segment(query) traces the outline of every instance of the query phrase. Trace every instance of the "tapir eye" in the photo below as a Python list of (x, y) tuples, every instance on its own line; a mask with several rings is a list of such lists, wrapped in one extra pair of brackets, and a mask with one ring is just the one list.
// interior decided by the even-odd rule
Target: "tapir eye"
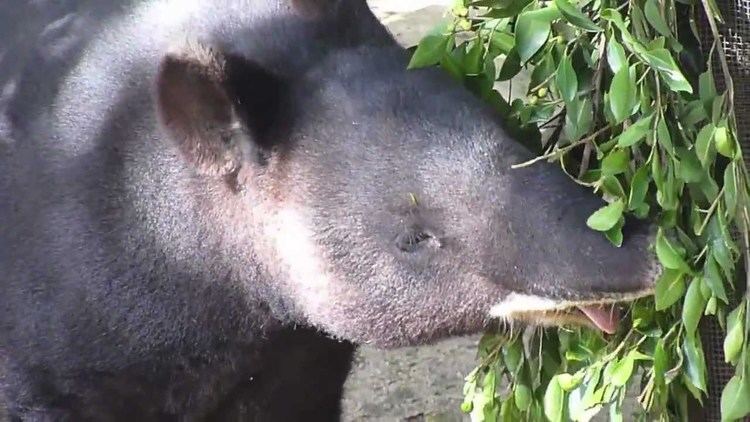
[(408, 229), (399, 235), (396, 240), (397, 247), (402, 251), (407, 252), (415, 252), (420, 248), (429, 244), (434, 244), (439, 247), (439, 241), (433, 234), (426, 230), (417, 227), (413, 227)]

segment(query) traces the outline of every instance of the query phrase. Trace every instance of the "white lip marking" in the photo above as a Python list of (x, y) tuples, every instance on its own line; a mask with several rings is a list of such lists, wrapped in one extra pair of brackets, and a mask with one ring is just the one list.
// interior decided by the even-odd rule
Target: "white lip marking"
[(645, 290), (621, 295), (615, 298), (604, 298), (597, 300), (567, 301), (556, 301), (552, 299), (531, 295), (512, 293), (491, 308), (489, 312), (489, 316), (495, 318), (509, 318), (518, 313), (538, 312), (545, 311), (561, 310), (588, 305), (599, 305), (626, 302), (632, 301), (652, 294), (652, 290)]
[(491, 308), (489, 313), (491, 317), (502, 318), (506, 318), (511, 316), (515, 313), (526, 312), (542, 311), (555, 309), (560, 307), (560, 303), (543, 297), (514, 293), (512, 293), (503, 300)]

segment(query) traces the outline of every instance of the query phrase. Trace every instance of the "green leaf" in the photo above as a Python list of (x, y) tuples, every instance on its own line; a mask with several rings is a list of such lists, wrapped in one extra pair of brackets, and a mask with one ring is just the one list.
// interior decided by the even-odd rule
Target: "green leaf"
[(616, 175), (625, 172), (628, 168), (629, 160), (630, 156), (628, 151), (623, 149), (624, 150), (614, 150), (603, 159), (601, 167), (602, 175)]
[(510, 1), (502, 0), (477, 0), (471, 2), (472, 6), (479, 6), (481, 7), (492, 6), (494, 9), (483, 15), (484, 17), (493, 18), (505, 18), (514, 16), (523, 10), (526, 6), (532, 2), (532, 0), (508, 0)]
[(647, 0), (644, 9), (645, 15), (647, 20), (652, 27), (658, 32), (662, 35), (668, 38), (674, 38), (666, 22), (659, 11), (658, 3), (657, 0)]
[(656, 69), (672, 90), (678, 92), (682, 91), (692, 93), (692, 87), (677, 66), (671, 54), (668, 50), (662, 48), (643, 52), (644, 59), (654, 68)]
[(615, 226), (623, 214), (624, 208), (624, 203), (622, 200), (618, 200), (601, 208), (592, 214), (587, 220), (588, 227), (598, 231), (606, 231)]
[(731, 159), (734, 158), (734, 141), (725, 125), (720, 125), (722, 126), (717, 127), (714, 135), (714, 141), (716, 149), (719, 153)]
[(497, 422), (498, 420), (502, 422), (513, 422), (514, 417), (516, 417), (515, 413), (514, 402), (510, 400), (503, 400), (500, 406), (499, 418), (488, 418), (483, 415), (479, 416), (470, 415), (470, 419), (480, 420), (483, 421), (488, 420), (491, 422)]
[(590, 421), (602, 408), (599, 404), (591, 407), (587, 407), (584, 402), (584, 395), (587, 390), (587, 384), (583, 383), (569, 394), (568, 404), (569, 416), (570, 420), (577, 421)]
[(707, 114), (712, 112), (713, 103), (717, 95), (717, 93), (712, 70), (708, 70), (699, 76), (699, 97)]
[(627, 67), (622, 67), (613, 77), (609, 92), (610, 106), (615, 122), (619, 124), (624, 120), (632, 115), (634, 107), (637, 103), (635, 79), (631, 78), (631, 70)]
[(590, 18), (580, 11), (577, 7), (573, 5), (567, 0), (555, 0), (554, 2), (566, 20), (572, 24), (578, 27), (591, 32), (599, 32), (603, 30), (593, 22)]
[(543, 52), (545, 53), (537, 62), (532, 71), (529, 84), (530, 84), (530, 89), (537, 86), (543, 86), (547, 84), (544, 82), (549, 80), (550, 76), (554, 74), (557, 68), (553, 55), (551, 50)]
[(575, 101), (570, 103), (567, 109), (564, 130), (566, 137), (572, 142), (576, 141), (590, 130), (593, 120), (592, 101), (588, 98), (583, 98), (579, 101)]
[(684, 277), (685, 273), (677, 270), (669, 269), (664, 269), (662, 274), (656, 282), (655, 289), (655, 306), (656, 310), (663, 310), (668, 308), (680, 299), (685, 291)]
[(487, 403), (491, 403), (494, 399), (497, 385), (497, 375), (496, 371), (491, 367), (484, 378), (482, 386), (483, 392), (485, 398)]
[(667, 371), (669, 363), (669, 359), (666, 352), (664, 339), (660, 338), (657, 342), (654, 350), (653, 357), (653, 366), (654, 374), (657, 385), (661, 385), (664, 381), (664, 375)]
[(725, 242), (726, 238), (722, 236), (717, 238), (716, 238), (710, 242), (711, 250), (711, 255), (721, 268), (724, 275), (727, 280), (733, 280), (734, 267), (735, 267), (733, 258), (731, 252)]
[(659, 230), (656, 240), (656, 253), (660, 262), (665, 268), (679, 270), (687, 273), (691, 271), (690, 268), (681, 255), (670, 243), (666, 238), (661, 230)]
[(565, 391), (570, 391), (577, 387), (581, 382), (583, 378), (583, 373), (570, 374), (566, 373), (559, 373), (556, 377), (559, 384), (561, 388)]
[(724, 114), (724, 108), (727, 98), (727, 93), (725, 92), (715, 98), (712, 104), (711, 109), (710, 116), (713, 124), (719, 127), (719, 122)]
[(731, 421), (743, 418), (750, 414), (750, 380), (748, 376), (742, 377), (735, 374), (724, 387), (721, 397), (721, 413), (723, 421)]
[(659, 42), (661, 37), (652, 37), (647, 34), (647, 22), (640, 4), (637, 3), (630, 6), (628, 12), (629, 21), (631, 29), (635, 36), (641, 43), (646, 44), (646, 48), (650, 49), (659, 48)]
[(623, 68), (628, 68), (628, 61), (623, 47), (615, 38), (611, 38), (608, 43), (607, 50), (607, 61), (613, 73), (615, 74)]
[(719, 270), (719, 266), (712, 253), (708, 256), (704, 265), (704, 273), (703, 275), (707, 285), (713, 294), (725, 303), (728, 303), (728, 298), (725, 291), (724, 282)]
[(651, 123), (653, 119), (653, 114), (640, 119), (619, 135), (617, 145), (623, 148), (625, 147), (632, 146), (636, 144), (643, 139), (650, 130)]
[(650, 178), (650, 168), (645, 164), (636, 171), (631, 182), (628, 204), (628, 210), (634, 210), (643, 204), (648, 191)]
[(675, 153), (668, 127), (666, 123), (665, 119), (661, 118), (658, 122), (657, 127), (657, 131), (656, 135), (658, 143), (673, 157)]
[(737, 207), (737, 185), (735, 175), (740, 173), (735, 171), (736, 166), (735, 162), (731, 162), (726, 168), (723, 176), (724, 182), (724, 199), (727, 215), (731, 221), (731, 217), (735, 215), (735, 211)]
[(453, 39), (450, 35), (441, 34), (439, 35), (429, 35), (423, 38), (419, 43), (408, 65), (408, 69), (413, 69), (431, 66), (437, 64), (446, 52), (449, 41)]
[(690, 283), (687, 290), (683, 304), (682, 315), (682, 319), (686, 334), (689, 338), (694, 339), (698, 325), (706, 305), (707, 300), (703, 295), (701, 291), (701, 280), (699, 277), (695, 277)]
[(597, 367), (590, 370), (584, 383), (585, 387), (585, 392), (582, 398), (583, 405), (585, 408), (592, 407), (598, 403), (600, 398), (598, 393), (599, 389), (597, 388), (602, 377), (601, 367)]
[(623, 420), (622, 407), (619, 402), (616, 401), (609, 406), (609, 422), (622, 422)]
[(533, 399), (532, 392), (528, 385), (521, 383), (516, 383), (513, 390), (515, 403), (518, 409), (523, 410), (527, 410), (531, 406)]
[(578, 89), (578, 79), (571, 62), (570, 56), (564, 55), (561, 59), (557, 69), (556, 80), (557, 86), (561, 96), (566, 104), (570, 104), (576, 97)]
[(456, 57), (460, 55), (454, 53), (456, 53), (464, 51), (460, 48), (455, 50), (453, 54), (447, 54), (442, 57), (440, 61), (440, 66), (445, 70), (456, 80), (460, 82), (464, 80), (465, 74), (462, 64), (464, 55)]
[(680, 117), (680, 121), (683, 127), (691, 127), (703, 121), (708, 119), (708, 115), (703, 106), (700, 100), (695, 100), (687, 103), (685, 109), (681, 112)]
[(636, 207), (633, 211), (635, 216), (640, 219), (644, 219), (648, 217), (651, 209), (649, 204), (647, 203), (643, 203)]
[(717, 296), (711, 296), (708, 301), (705, 310), (704, 315), (716, 315), (718, 304), (716, 297)]
[(634, 366), (635, 361), (633, 351), (624, 356), (623, 359), (616, 363), (612, 372), (611, 377), (611, 384), (618, 387), (621, 387), (627, 384), (627, 382), (630, 378), (633, 372)]
[(617, 177), (605, 175), (603, 175), (600, 181), (601, 183), (601, 189), (606, 193), (611, 196), (620, 198), (624, 198), (625, 194), (624, 190)]
[(502, 64), (498, 77), (498, 81), (505, 81), (511, 79), (517, 75), (520, 71), (522, 69), (521, 62), (517, 49), (514, 47), (508, 54)]
[(526, 11), (520, 14), (517, 19), (515, 27), (516, 42), (516, 46), (521, 62), (524, 63), (530, 59), (546, 42), (549, 36), (551, 28), (550, 22), (545, 20), (541, 17), (533, 12)]
[(490, 38), (490, 45), (491, 49), (495, 49), (498, 53), (507, 55), (512, 50), (515, 45), (515, 38), (513, 35), (503, 31), (492, 31)]
[(483, 65), (484, 43), (478, 39), (471, 42), (470, 43), (465, 57), (463, 62), (465, 71), (467, 75), (478, 75), (483, 69)]
[(696, 183), (702, 181), (703, 178), (706, 177), (706, 173), (694, 151), (685, 149), (681, 147), (679, 150), (679, 156), (680, 160), (679, 171), (680, 176), (685, 182), (692, 183)]
[(520, 340), (516, 338), (516, 340), (507, 342), (502, 349), (503, 355), (506, 365), (506, 367), (511, 374), (517, 374), (521, 369), (521, 365), (524, 361), (523, 347)]
[(700, 130), (696, 138), (695, 149), (697, 155), (703, 167), (707, 169), (713, 163), (715, 155), (715, 151), (713, 148), (712, 142), (716, 128), (712, 123), (708, 123)]
[(687, 378), (689, 379), (693, 386), (706, 393), (706, 371), (705, 360), (700, 337), (697, 337), (694, 342), (687, 338), (683, 340), (682, 347), (683, 355), (685, 359), (686, 366), (685, 371)]
[(548, 420), (552, 422), (560, 422), (564, 420), (564, 404), (565, 397), (564, 392), (558, 381), (557, 377), (553, 377), (550, 381), (545, 392), (544, 399), (544, 413)]
[(604, 232), (605, 237), (611, 242), (614, 246), (619, 247), (621, 246), (624, 238), (622, 231), (625, 221), (624, 217), (621, 217), (616, 225), (610, 229)]
[(735, 362), (742, 350), (744, 343), (744, 315), (745, 303), (743, 300), (727, 317), (727, 333), (723, 343), (723, 347), (726, 363)]
[(602, 11), (600, 15), (604, 19), (612, 23), (619, 29), (624, 32), (626, 32), (627, 28), (621, 15), (617, 9), (607, 8)]

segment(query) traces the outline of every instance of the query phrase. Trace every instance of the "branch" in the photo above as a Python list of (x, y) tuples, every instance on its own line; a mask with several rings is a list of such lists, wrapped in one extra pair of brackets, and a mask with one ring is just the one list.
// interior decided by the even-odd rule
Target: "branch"
[(611, 126), (608, 125), (596, 131), (596, 132), (591, 135), (571, 144), (559, 149), (554, 150), (549, 153), (542, 155), (538, 156), (531, 160), (517, 164), (511, 166), (512, 169), (516, 169), (530, 166), (537, 162), (544, 160), (569, 151), (576, 147), (591, 141), (593, 139), (606, 131), (611, 129)]

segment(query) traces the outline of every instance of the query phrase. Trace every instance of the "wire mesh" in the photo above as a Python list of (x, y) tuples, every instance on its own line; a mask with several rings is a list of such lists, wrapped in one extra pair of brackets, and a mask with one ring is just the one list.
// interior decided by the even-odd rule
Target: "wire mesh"
[[(735, 91), (734, 102), (738, 128), (738, 135), (746, 163), (750, 164), (750, 0), (715, 0), (725, 22), (720, 28), (721, 47), (725, 52)], [(725, 385), (734, 374), (734, 368), (725, 362), (723, 350), (724, 332), (715, 318), (704, 318), (700, 327), (708, 373), (708, 395), (701, 408), (694, 403), (691, 420), (696, 421), (716, 422), (721, 421), (720, 405), (721, 393)], [(714, 38), (706, 19), (698, 25), (704, 52), (708, 53)], [(724, 85), (720, 65), (715, 59), (713, 67), (717, 85)], [(749, 417), (744, 421), (750, 421)]]

